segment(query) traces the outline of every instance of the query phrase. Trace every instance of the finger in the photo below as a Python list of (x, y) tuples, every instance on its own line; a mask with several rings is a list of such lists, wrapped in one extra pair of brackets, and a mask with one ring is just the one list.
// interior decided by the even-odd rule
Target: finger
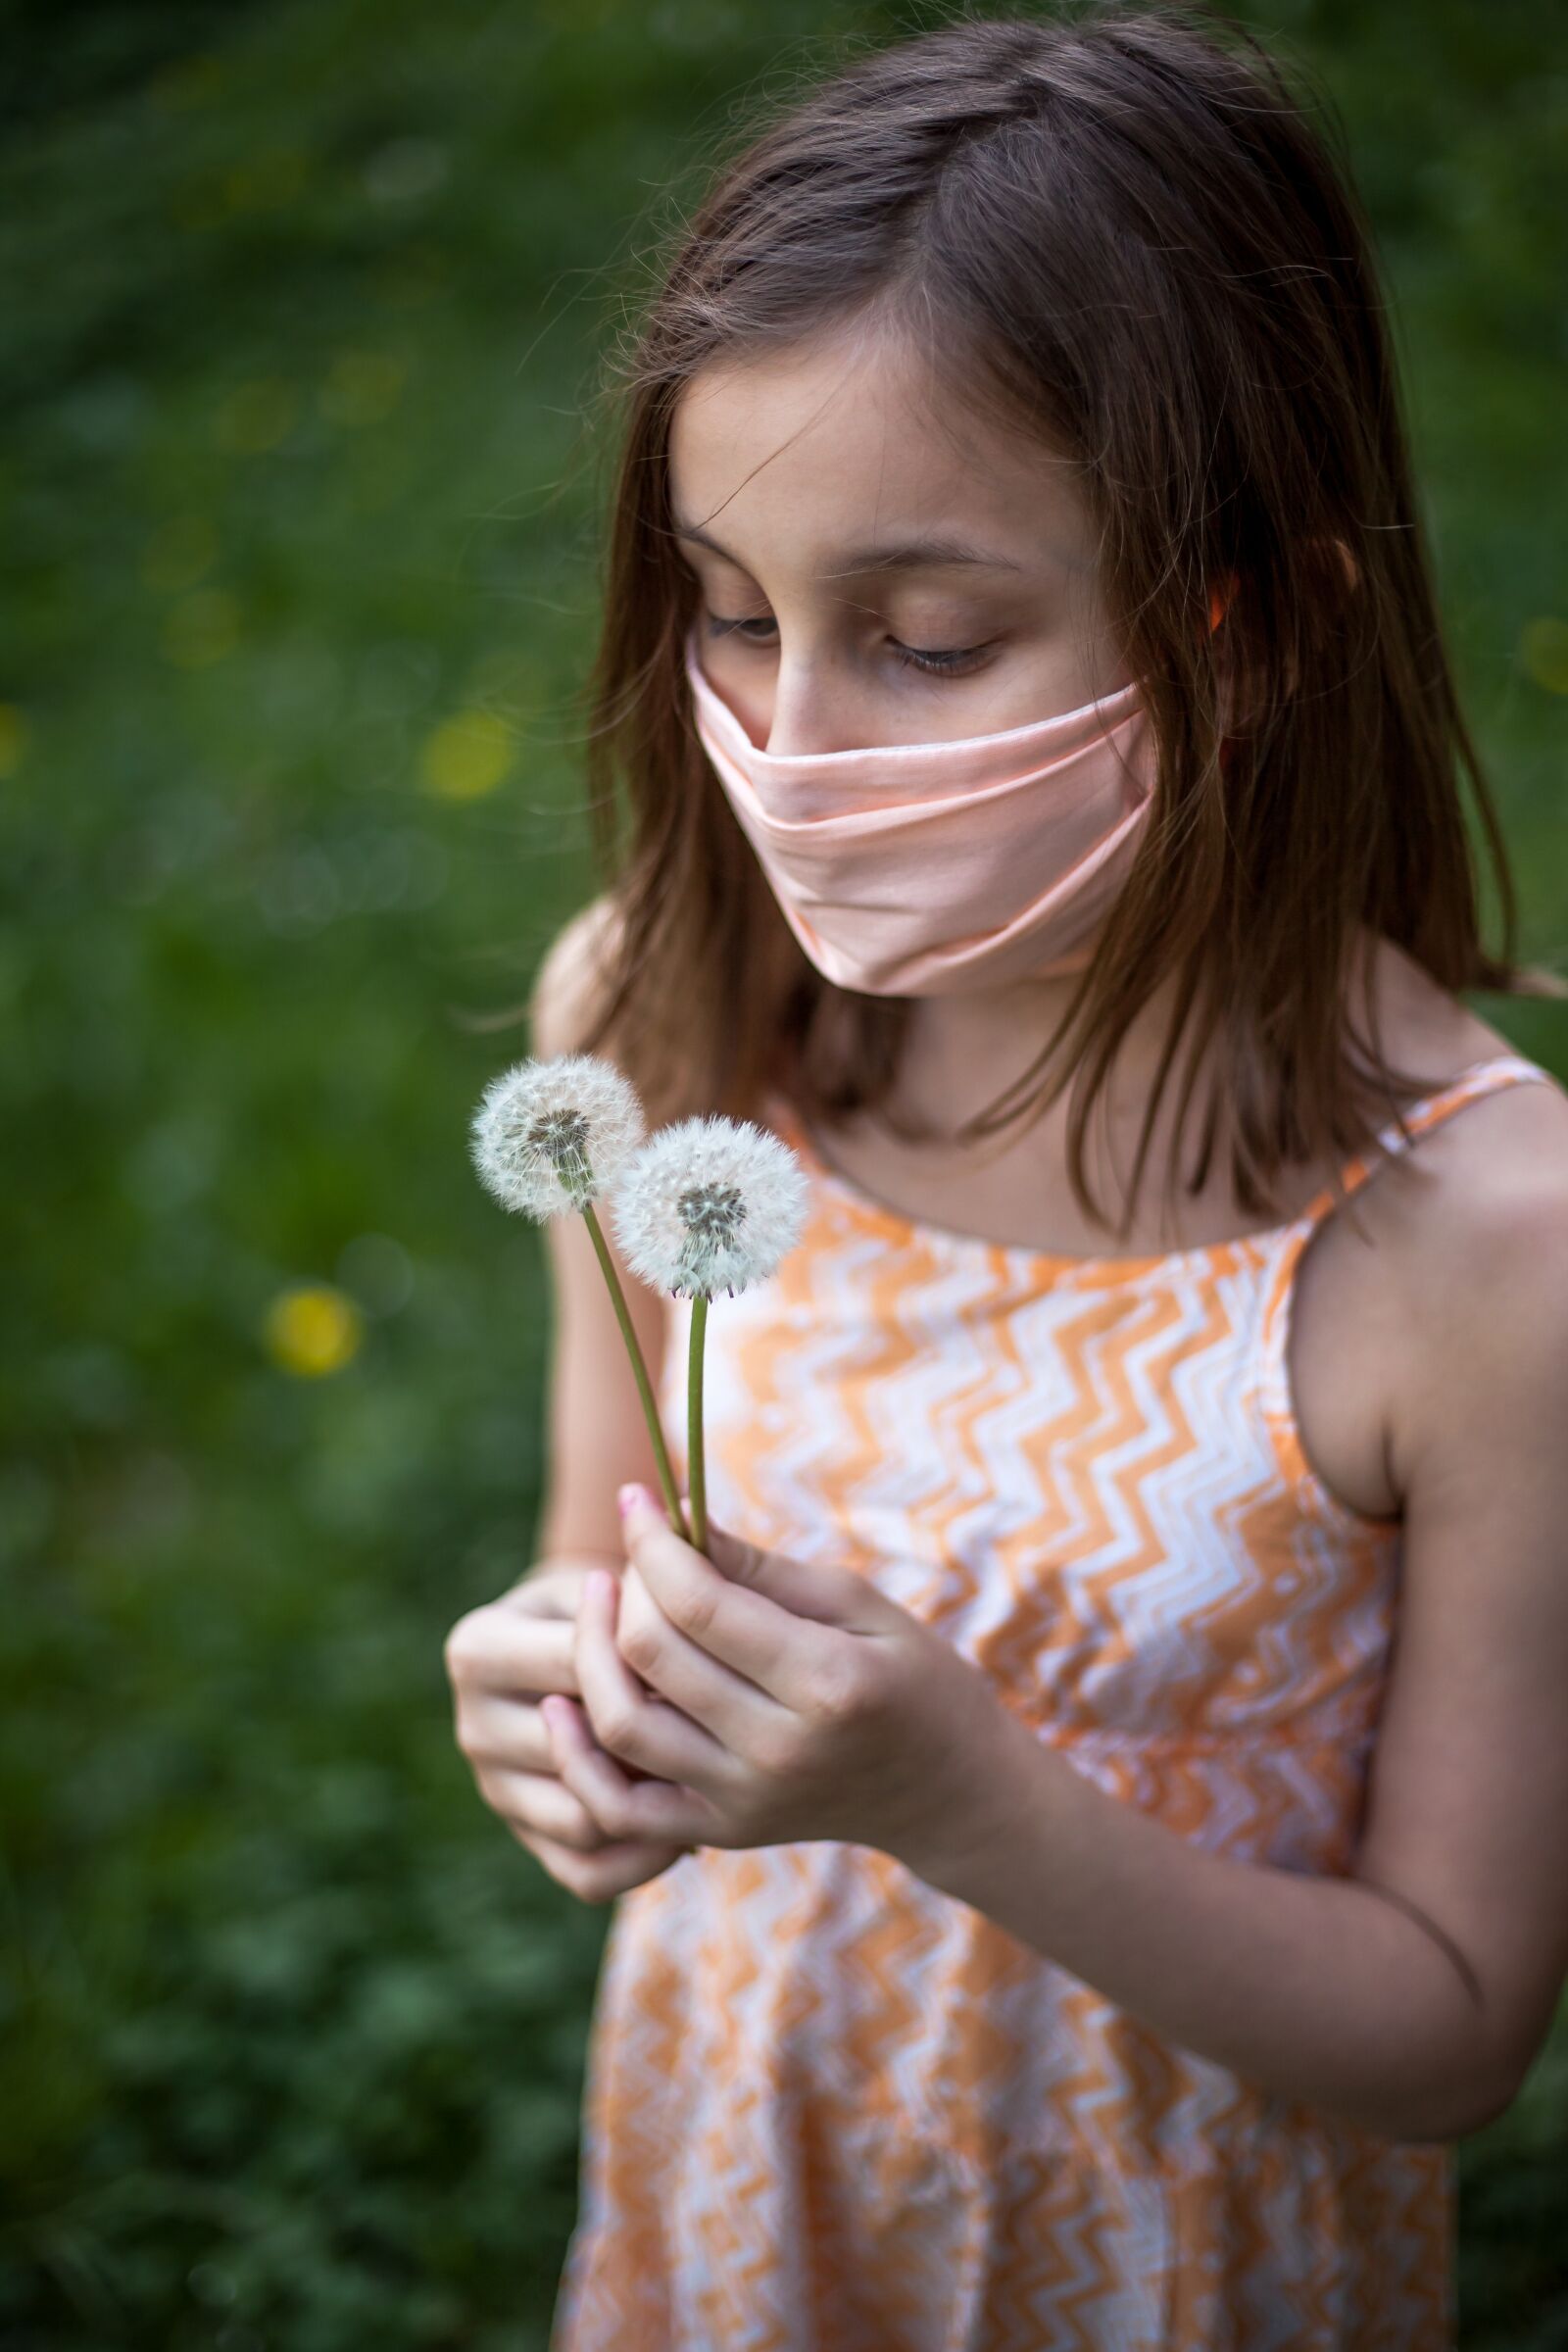
[(687, 1844), (711, 1836), (717, 1820), (713, 1810), (691, 1788), (661, 1780), (632, 1783), (613, 1758), (593, 1740), (579, 1705), (567, 1699), (551, 1699), (545, 1710), (563, 1782), (580, 1799), (607, 1838), (613, 1839), (654, 1839)]
[(573, 1618), (582, 1575), (612, 1563), (612, 1557), (603, 1551), (577, 1552), (552, 1550), (500, 1597), (495, 1605), (548, 1619)]
[(566, 1889), (584, 1901), (602, 1903), (658, 1876), (693, 1850), (692, 1846), (631, 1840), (609, 1843), (593, 1854), (579, 1854), (543, 1836), (514, 1830), (514, 1835)]
[(494, 1764), (521, 1770), (554, 1774), (556, 1769), (548, 1731), (537, 1704), (480, 1690), (465, 1691), (458, 1708), (457, 1744), (472, 1764)]
[(574, 1621), (569, 1618), (545, 1618), (529, 1612), (501, 1610), (491, 1606), (461, 1621), (448, 1640), (446, 1655), (449, 1673), (457, 1686), (502, 1692), (576, 1692), (574, 1658)]
[(801, 1560), (750, 1543), (710, 1519), (708, 1525), (709, 1556), (714, 1568), (733, 1584), (757, 1590), (791, 1614), (855, 1633), (875, 1633), (886, 1630), (889, 1598), (867, 1574), (833, 1563)]
[(621, 1656), (616, 1643), (616, 1621), (620, 1592), (614, 1577), (597, 1574), (586, 1583), (577, 1620), (576, 1669), (583, 1712), (594, 1739), (612, 1760), (639, 1766), (668, 1782), (685, 1782), (701, 1788), (722, 1773), (730, 1760), (722, 1743), (688, 1715), (650, 1691)]
[(671, 1532), (643, 1489), (622, 1521), (627, 1556), (641, 1574), (665, 1617), (701, 1650), (734, 1670), (794, 1714), (811, 1708), (821, 1680), (822, 1645), (836, 1630), (799, 1617), (759, 1592), (746, 1589)]
[(687, 1787), (659, 1779), (636, 1781), (596, 1741), (579, 1702), (555, 1697), (547, 1703), (547, 1716), (562, 1783), (579, 1797), (607, 1840), (651, 1840), (688, 1843), (713, 1835), (712, 1810)]
[(606, 1833), (590, 1808), (559, 1776), (516, 1772), (501, 1768), (488, 1768), (475, 1775), (479, 1790), (491, 1807), (512, 1825), (545, 1834), (573, 1850), (590, 1853), (607, 1843)]
[[(758, 1686), (704, 1650), (668, 1620), (635, 1565), (628, 1565), (621, 1581), (615, 1640), (616, 1652), (641, 1682), (718, 1741), (728, 1757), (746, 1756), (758, 1762), (778, 1731), (790, 1729), (790, 1713)], [(678, 1777), (692, 1782), (692, 1772), (684, 1771)]]
[[(560, 1778), (549, 1732), (538, 1703), (468, 1690), (461, 1694), (457, 1712), (456, 1742), (473, 1767), (496, 1766)], [(640, 1767), (626, 1767), (636, 1777), (640, 1777)]]

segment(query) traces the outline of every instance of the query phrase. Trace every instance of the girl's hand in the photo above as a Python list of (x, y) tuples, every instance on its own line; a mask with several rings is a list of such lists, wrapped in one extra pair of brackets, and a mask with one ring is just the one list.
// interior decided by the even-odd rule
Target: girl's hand
[(539, 1693), (577, 1691), (573, 1625), (592, 1561), (560, 1557), (539, 1564), (516, 1588), (461, 1618), (448, 1637), (444, 1655), (454, 1693), (457, 1741), (473, 1769), (480, 1793), (515, 1838), (559, 1883), (587, 1903), (603, 1903), (661, 1873), (689, 1848), (686, 1841), (615, 1838), (603, 1829), (583, 1801), (563, 1785), (536, 1700)]
[[(627, 1490), (625, 1574), (590, 1573), (583, 1588), (574, 1653), (581, 1704), (558, 1695), (541, 1701), (562, 1780), (610, 1837), (738, 1848), (792, 1840), (844, 1839), (885, 1849), (918, 1872), (939, 1869), (993, 1818), (1004, 1783), (1003, 1742), (1019, 1731), (985, 1677), (945, 1640), (857, 1573), (800, 1561), (748, 1544), (710, 1522), (710, 1561), (674, 1534), (644, 1489)], [(660, 1777), (640, 1784), (627, 1776), (628, 1765)]]

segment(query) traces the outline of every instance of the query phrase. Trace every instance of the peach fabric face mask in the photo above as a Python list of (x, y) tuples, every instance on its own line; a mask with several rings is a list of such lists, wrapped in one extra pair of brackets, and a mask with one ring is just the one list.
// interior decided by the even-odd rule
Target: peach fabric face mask
[(1132, 683), (1093, 704), (995, 733), (943, 742), (776, 756), (756, 747), (739, 717), (700, 670), (695, 628), (684, 648), (698, 734), (792, 930), (815, 967), (837, 986), (865, 993), (919, 996), (1076, 971), (1089, 962), (1091, 938), (1124, 877), (1147, 820), (1156, 770), (1155, 750), (1141, 690)]

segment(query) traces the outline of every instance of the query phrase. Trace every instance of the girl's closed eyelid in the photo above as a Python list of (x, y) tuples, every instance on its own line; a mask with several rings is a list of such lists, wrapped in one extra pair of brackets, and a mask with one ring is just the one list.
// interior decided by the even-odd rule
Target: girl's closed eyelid
[[(898, 665), (931, 678), (961, 678), (977, 672), (996, 649), (994, 641), (956, 648), (917, 648), (890, 638), (887, 648)], [(707, 633), (710, 639), (727, 639), (765, 653), (776, 649), (745, 634), (752, 627), (767, 628), (774, 625), (764, 616), (726, 617), (710, 612)]]

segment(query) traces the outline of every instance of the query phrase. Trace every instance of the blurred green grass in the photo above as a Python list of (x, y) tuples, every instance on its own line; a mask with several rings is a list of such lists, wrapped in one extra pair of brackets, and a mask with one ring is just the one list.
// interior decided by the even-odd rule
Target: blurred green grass
[[(243, 2352), (542, 2345), (576, 2195), (577, 2115), (589, 2000), (608, 1913), (575, 1904), (482, 1811), (452, 1740), (440, 1642), (455, 1617), (527, 1565), (537, 1508), (549, 1306), (537, 1233), (499, 1216), (468, 1171), (466, 1123), (485, 1078), (527, 1045), (487, 1016), (521, 1003), (541, 949), (591, 885), (574, 748), (595, 607), (599, 460), (581, 425), (596, 351), (647, 254), (649, 210), (689, 189), (737, 103), (812, 60), (929, 22), (919, 8), (690, 0), (656, 6), (273, 0), (273, 5), (5, 10), (19, 74), (0, 103), (5, 647), (0, 665), (0, 1102), (9, 1146), (0, 1497), (5, 2115), (0, 2143), (0, 2347)], [(1378, 230), (1456, 659), (1519, 865), (1527, 953), (1560, 956), (1568, 926), (1563, 761), (1568, 638), (1562, 407), (1568, 94), (1556, 6), (1277, 1), (1238, 12), (1327, 75)], [(1559, 2186), (1568, 2150), (1568, 2038), (1561, 2028), (1512, 2113), (1462, 2148), (1464, 2341), (1488, 2352), (1568, 2345)], [(1488, 1001), (1487, 1014), (1560, 1074), (1568, 1057), (1561, 1008)]]

